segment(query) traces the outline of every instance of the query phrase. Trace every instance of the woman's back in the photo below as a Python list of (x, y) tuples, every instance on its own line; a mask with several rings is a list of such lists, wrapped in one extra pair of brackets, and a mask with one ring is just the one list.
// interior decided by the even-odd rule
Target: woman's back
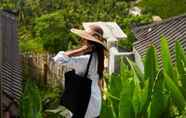
[[(88, 78), (92, 80), (91, 91), (91, 95), (87, 110), (87, 112), (85, 116), (85, 118), (91, 118), (99, 116), (101, 109), (101, 93), (100, 89), (98, 85), (99, 76), (98, 71), (98, 57), (97, 52), (93, 52), (93, 53), (88, 73)], [(87, 68), (88, 61), (90, 57), (90, 54), (89, 54), (78, 56), (71, 57), (65, 56), (63, 51), (61, 51), (53, 58), (56, 63), (59, 63), (64, 65), (66, 69), (65, 69), (66, 71), (71, 69), (75, 69), (76, 74), (83, 76), (84, 76), (85, 73)]]

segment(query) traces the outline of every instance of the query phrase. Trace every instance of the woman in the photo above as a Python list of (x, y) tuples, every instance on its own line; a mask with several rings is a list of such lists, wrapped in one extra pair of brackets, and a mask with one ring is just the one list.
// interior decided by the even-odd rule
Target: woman
[(102, 100), (101, 94), (103, 82), (102, 77), (103, 79), (104, 61), (104, 49), (106, 49), (105, 41), (103, 37), (103, 31), (100, 27), (93, 25), (91, 25), (88, 31), (74, 29), (70, 30), (77, 35), (81, 37), (84, 42), (84, 45), (80, 48), (73, 50), (64, 52), (62, 51), (57, 54), (54, 58), (54, 61), (66, 65), (66, 67), (75, 69), (76, 73), (76, 74), (83, 75), (84, 75), (88, 62), (88, 61), (90, 57), (90, 53), (92, 53), (92, 57), (89, 69), (88, 76), (92, 81), (91, 90), (91, 95), (86, 112), (85, 117), (86, 118), (95, 118), (99, 117), (101, 109), (101, 98)]

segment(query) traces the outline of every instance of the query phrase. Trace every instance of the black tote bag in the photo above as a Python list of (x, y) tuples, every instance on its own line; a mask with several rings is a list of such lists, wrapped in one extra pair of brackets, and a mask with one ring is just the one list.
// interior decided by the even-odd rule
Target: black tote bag
[(72, 116), (75, 118), (84, 118), (84, 116), (86, 112), (90, 98), (91, 94), (91, 88), (92, 80), (91, 80), (88, 78), (87, 77), (90, 64), (92, 57), (92, 52), (91, 54), (88, 63), (86, 71), (84, 77), (80, 76), (75, 73), (75, 70), (70, 71), (65, 73), (65, 87), (64, 92), (61, 98), (61, 105), (65, 106), (68, 109), (76, 116)]

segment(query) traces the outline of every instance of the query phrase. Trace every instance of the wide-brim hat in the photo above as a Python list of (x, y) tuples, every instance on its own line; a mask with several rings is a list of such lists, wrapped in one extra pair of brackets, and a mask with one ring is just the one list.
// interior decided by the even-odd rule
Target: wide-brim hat
[(102, 35), (98, 33), (98, 35), (102, 37), (101, 39), (103, 40), (100, 40), (90, 34), (93, 32), (90, 31), (82, 30), (74, 28), (73, 27), (70, 31), (75, 34), (79, 36), (83, 39), (84, 39), (95, 42), (101, 45), (107, 50), (106, 40), (104, 39)]

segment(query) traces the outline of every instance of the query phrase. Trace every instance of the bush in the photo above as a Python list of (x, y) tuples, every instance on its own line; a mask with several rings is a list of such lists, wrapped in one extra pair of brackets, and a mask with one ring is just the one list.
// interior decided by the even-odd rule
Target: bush
[(149, 15), (144, 15), (140, 16), (129, 16), (125, 18), (123, 18), (122, 23), (121, 21), (120, 25), (125, 33), (127, 34), (127, 40), (120, 40), (119, 42), (119, 46), (124, 47), (124, 46), (128, 48), (130, 50), (132, 50), (133, 42), (137, 40), (136, 39), (133, 32), (132, 31), (133, 26), (145, 24), (147, 24), (151, 22), (152, 22), (152, 17)]
[(69, 19), (64, 17), (68, 14), (67, 13), (60, 10), (60, 11), (53, 12), (49, 14), (43, 15), (40, 17), (36, 18), (35, 23), (35, 25), (33, 31), (35, 35), (36, 39), (37, 38), (39, 37), (43, 46), (44, 50), (46, 50), (50, 52), (57, 52), (60, 50), (67, 50), (69, 46), (69, 42), (71, 44), (77, 44), (78, 39), (77, 41), (73, 40), (73, 38), (74, 38), (70, 32), (70, 26), (69, 28), (70, 22), (68, 22)]
[(139, 7), (140, 6), (142, 7), (144, 12), (147, 13), (151, 13), (153, 15), (157, 15), (163, 18), (166, 18), (179, 15), (185, 13), (186, 11), (186, 1), (184, 0), (143, 0), (139, 3)]

